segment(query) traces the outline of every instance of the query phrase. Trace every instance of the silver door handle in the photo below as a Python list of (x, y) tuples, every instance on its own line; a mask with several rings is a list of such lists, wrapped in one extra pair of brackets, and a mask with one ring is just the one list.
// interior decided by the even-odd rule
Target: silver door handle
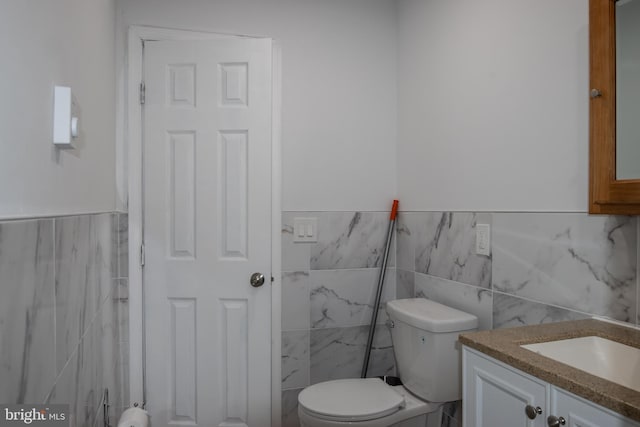
[(250, 278), (250, 282), (251, 286), (255, 287), (259, 287), (263, 285), (265, 280), (265, 278), (263, 274), (257, 272), (252, 274)]

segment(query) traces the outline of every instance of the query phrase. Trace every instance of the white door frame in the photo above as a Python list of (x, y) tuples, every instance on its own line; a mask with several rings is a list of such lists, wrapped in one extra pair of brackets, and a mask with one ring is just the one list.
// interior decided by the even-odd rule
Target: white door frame
[[(128, 29), (126, 96), (126, 125), (125, 136), (128, 147), (127, 153), (128, 171), (129, 277), (129, 362), (130, 404), (143, 402), (144, 389), (143, 378), (143, 344), (144, 340), (143, 321), (143, 290), (141, 258), (142, 230), (143, 220), (142, 199), (143, 195), (142, 188), (142, 109), (139, 96), (143, 73), (142, 56), (142, 43), (146, 40), (207, 40), (242, 36), (143, 26), (132, 26)], [(271, 305), (272, 309), (271, 352), (272, 359), (271, 376), (271, 403), (272, 426), (281, 424), (281, 113), (282, 109), (281, 58), (281, 50), (279, 44), (273, 41), (272, 116), (272, 271), (273, 276)]]

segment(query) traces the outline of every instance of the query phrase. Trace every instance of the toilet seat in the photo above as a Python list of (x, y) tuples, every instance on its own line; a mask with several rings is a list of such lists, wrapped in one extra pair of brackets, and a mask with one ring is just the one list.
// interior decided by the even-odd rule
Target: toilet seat
[(329, 381), (313, 385), (304, 389), (298, 396), (299, 405), (308, 413), (313, 416), (322, 419), (334, 421), (365, 421), (385, 417), (398, 411), (405, 406), (405, 398), (399, 393), (382, 381), (376, 378), (366, 378), (364, 379), (346, 379)]

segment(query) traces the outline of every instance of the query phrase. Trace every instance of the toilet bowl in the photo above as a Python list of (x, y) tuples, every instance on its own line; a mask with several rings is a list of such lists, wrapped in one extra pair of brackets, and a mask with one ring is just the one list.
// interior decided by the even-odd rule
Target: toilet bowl
[[(394, 425), (402, 421), (437, 411), (443, 405), (426, 402), (414, 396), (402, 385), (391, 386), (376, 378), (356, 379), (336, 380), (319, 383), (320, 387), (308, 387), (300, 393), (298, 412), (301, 427), (331, 427), (348, 426), (385, 427)], [(316, 406), (315, 402), (324, 402)], [(439, 427), (440, 423), (433, 425)]]
[(427, 413), (427, 427), (439, 427), (443, 403), (461, 399), (461, 380), (460, 351), (456, 343), (459, 333), (477, 329), (477, 317), (423, 298), (392, 300), (387, 303), (394, 353), (396, 357), (398, 374), (404, 384), (392, 386), (377, 378), (340, 379), (318, 383), (305, 388), (298, 396), (298, 411), (301, 427), (332, 427), (347, 426), (390, 427)]

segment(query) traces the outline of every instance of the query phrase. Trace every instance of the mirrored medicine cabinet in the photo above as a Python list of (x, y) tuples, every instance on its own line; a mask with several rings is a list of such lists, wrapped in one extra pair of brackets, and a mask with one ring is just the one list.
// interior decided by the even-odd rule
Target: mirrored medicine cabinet
[(590, 38), (590, 138), (589, 161), (589, 214), (623, 214), (640, 215), (640, 0), (590, 0), (589, 20)]

